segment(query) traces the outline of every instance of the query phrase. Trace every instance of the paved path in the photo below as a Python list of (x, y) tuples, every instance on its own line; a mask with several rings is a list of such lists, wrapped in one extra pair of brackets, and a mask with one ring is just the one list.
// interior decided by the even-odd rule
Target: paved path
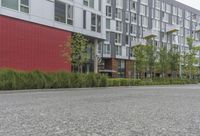
[(146, 87), (120, 88), (85, 89), (72, 89), (48, 91), (47, 92), (38, 90), (37, 92), (5, 93), (0, 91), (0, 136), (200, 136), (200, 85), (190, 85), (188, 86), (180, 86)]

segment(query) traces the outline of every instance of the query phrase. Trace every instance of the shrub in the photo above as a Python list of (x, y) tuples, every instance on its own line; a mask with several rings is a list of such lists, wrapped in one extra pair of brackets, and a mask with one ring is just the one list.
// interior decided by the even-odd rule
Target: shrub
[(59, 88), (73, 88), (94, 87), (104, 87), (108, 86), (112, 87), (117, 86), (133, 86), (154, 85), (161, 85), (182, 84), (195, 84), (199, 82), (197, 80), (181, 79), (173, 79), (169, 78), (161, 79), (163, 78), (147, 79), (143, 80), (137, 79), (128, 79), (120, 78), (108, 79), (107, 76), (98, 74), (91, 73), (87, 74), (71, 73), (63, 72), (47, 73), (38, 71), (28, 72), (23, 72), (12, 70), (6, 69), (8, 70), (0, 70), (0, 90), (9, 90), (30, 89), (38, 89)]
[(29, 89), (33, 89), (62, 88), (73, 88), (92, 87), (106, 87), (107, 85), (107, 77), (103, 75), (91, 73), (89, 74), (69, 73), (64, 72), (48, 73), (38, 71), (28, 72), (21, 72), (13, 70), (0, 70), (0, 90), (10, 90)]

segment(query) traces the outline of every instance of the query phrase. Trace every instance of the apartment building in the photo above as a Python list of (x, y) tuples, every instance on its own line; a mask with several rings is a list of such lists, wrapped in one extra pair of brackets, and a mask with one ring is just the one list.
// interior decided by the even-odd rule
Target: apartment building
[[(89, 39), (90, 43), (97, 48), (96, 52), (99, 59), (99, 72), (109, 72), (114, 77), (130, 77), (134, 76), (134, 54), (131, 50), (133, 46), (144, 44), (145, 45), (154, 42), (155, 46), (159, 48), (163, 46), (170, 47), (171, 44), (178, 45), (180, 51), (184, 51), (188, 50), (188, 46), (186, 40), (187, 37), (192, 36), (196, 38), (194, 45), (200, 45), (200, 11), (188, 6), (174, 0), (0, 0), (0, 67), (6, 67), (25, 70), (29, 70), (38, 69), (47, 71), (64, 70), (70, 71), (71, 67), (70, 63), (63, 63), (64, 61), (59, 52), (60, 50), (59, 45), (69, 41), (72, 34), (75, 33), (82, 33), (85, 37)], [(93, 60), (92, 58), (85, 67), (85, 71), (93, 71), (94, 67)], [(197, 55), (198, 59), (200, 55)]]
[[(119, 73), (113, 73), (113, 76), (118, 77), (127, 77), (134, 76), (134, 71), (132, 66), (134, 61), (134, 55), (131, 50), (132, 47), (138, 45), (145, 45), (153, 43), (158, 48), (164, 46), (170, 48), (171, 44), (179, 46), (179, 51), (187, 51), (188, 47), (186, 39), (187, 37), (192, 36), (196, 38), (195, 45), (200, 45), (200, 33), (199, 35), (200, 27), (200, 11), (176, 1), (172, 0), (106, 0), (106, 39), (104, 43), (103, 48), (99, 47), (99, 53), (102, 53), (103, 59), (104, 57), (105, 68), (111, 69), (116, 71)], [(196, 56), (199, 58), (199, 55)]]
[[(60, 46), (70, 41), (71, 35), (74, 33), (82, 33), (86, 37), (87, 37), (91, 44), (95, 46), (99, 46), (96, 44), (102, 44), (102, 42), (105, 38), (105, 32), (104, 28), (105, 24), (105, 18), (104, 5), (103, 7), (104, 0), (0, 0), (0, 68), (12, 68), (16, 69), (29, 71), (37, 69), (45, 71), (55, 71), (64, 70), (71, 71), (71, 66), (70, 62), (66, 63), (61, 55), (61, 48)], [(93, 67), (93, 63), (89, 62), (87, 68), (88, 70), (92, 71)]]

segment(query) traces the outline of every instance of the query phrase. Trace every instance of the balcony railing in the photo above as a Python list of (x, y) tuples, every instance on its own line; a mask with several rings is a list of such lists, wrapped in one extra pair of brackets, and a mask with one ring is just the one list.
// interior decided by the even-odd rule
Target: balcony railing
[(132, 47), (140, 45), (146, 45), (147, 44), (145, 39), (138, 38), (138, 39), (133, 40), (132, 43)]
[(176, 32), (180, 30), (180, 26), (178, 25), (167, 25), (166, 27), (166, 31), (167, 33), (171, 33)]
[(143, 37), (146, 39), (148, 39), (153, 38), (158, 36), (158, 31), (150, 29), (151, 30), (146, 30), (144, 33)]

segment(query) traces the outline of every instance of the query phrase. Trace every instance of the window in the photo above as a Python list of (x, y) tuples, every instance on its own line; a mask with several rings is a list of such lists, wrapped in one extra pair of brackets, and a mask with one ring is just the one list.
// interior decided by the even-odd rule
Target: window
[(106, 0), (107, 4), (111, 4), (111, 0), (107, 0), (107, 2)]
[(96, 14), (93, 14), (92, 12), (91, 17), (91, 29), (92, 31), (96, 31)]
[(92, 8), (94, 8), (94, 0), (89, 0), (89, 6)]
[(146, 11), (146, 9), (144, 5), (140, 5), (140, 11), (141, 15), (145, 15)]
[(29, 0), (2, 0), (1, 3), (3, 7), (5, 7), (16, 10), (19, 10), (20, 7), (20, 11), (25, 13), (29, 13)]
[(29, 13), (29, 0), (21, 0), (20, 5), (20, 11), (25, 13)]
[(135, 25), (131, 25), (130, 33), (132, 34), (136, 34), (137, 28), (137, 26)]
[(95, 32), (96, 32), (96, 31), (100, 33), (101, 31), (101, 16), (97, 15), (93, 13), (91, 15), (91, 30)]
[(88, 6), (92, 8), (94, 8), (94, 0), (83, 0), (83, 5)]
[(170, 13), (171, 11), (171, 5), (167, 4), (166, 5), (166, 12)]
[(173, 15), (177, 15), (178, 11), (176, 7), (173, 6)]
[(111, 21), (110, 19), (106, 19), (106, 29), (110, 29), (110, 25)]
[(122, 19), (122, 10), (117, 8), (116, 9), (116, 18), (118, 19)]
[(129, 45), (129, 36), (127, 34), (125, 40), (126, 41), (126, 45)]
[(148, 21), (147, 17), (142, 17), (143, 25), (143, 26), (147, 27), (148, 25)]
[(178, 22), (177, 21), (177, 17), (173, 15), (172, 18), (172, 24), (177, 24)]
[(110, 32), (106, 32), (106, 41), (109, 42), (110, 42)]
[(165, 11), (165, 4), (166, 3), (162, 2), (162, 11)]
[(97, 32), (99, 32), (100, 34), (101, 30), (101, 16), (97, 15)]
[(111, 17), (112, 13), (111, 7), (110, 6), (106, 6), (106, 16)]
[(160, 11), (159, 10), (155, 10), (155, 17), (156, 19), (160, 19)]
[(128, 46), (126, 49), (126, 55), (127, 57), (130, 56), (130, 50)]
[(100, 12), (102, 9), (102, 0), (99, 0), (98, 7)]
[(116, 46), (116, 55), (117, 55), (121, 56), (122, 54), (122, 47), (120, 46)]
[(179, 8), (178, 11), (178, 16), (181, 17), (182, 17), (182, 9)]
[(126, 33), (129, 33), (129, 23), (126, 23)]
[(125, 76), (125, 60), (118, 60), (118, 74), (120, 78), (124, 78)]
[(137, 22), (137, 14), (135, 13), (131, 13), (131, 21), (135, 23)]
[(87, 18), (86, 14), (86, 10), (83, 10), (83, 28), (86, 29), (86, 22)]
[(116, 21), (116, 30), (118, 31), (122, 31), (122, 22), (118, 21)]
[(129, 21), (130, 19), (130, 12), (126, 12), (126, 21)]
[(83, 4), (86, 6), (90, 5), (89, 4), (89, 0), (83, 0)]
[(130, 2), (130, 8), (132, 11), (136, 11), (136, 2), (135, 2), (132, 0)]
[(55, 21), (61, 22), (64, 23), (68, 22), (67, 23), (67, 24), (72, 25), (73, 25), (73, 6), (72, 6), (68, 4), (66, 5), (67, 4), (56, 0), (55, 3)]
[(111, 49), (110, 44), (104, 44), (103, 50), (103, 54), (111, 54)]
[(123, 0), (116, 0), (116, 6), (123, 7)]
[(115, 36), (115, 43), (121, 44), (122, 39), (122, 35), (118, 33), (116, 33)]
[(158, 9), (160, 9), (160, 1), (159, 0), (155, 0), (155, 7)]
[(62, 2), (58, 1), (55, 1), (55, 20), (59, 22), (66, 23), (66, 4)]
[(73, 6), (69, 5), (68, 4), (67, 13), (68, 13), (67, 16), (67, 24), (72, 25), (73, 25)]
[(18, 10), (18, 0), (2, 0), (2, 6), (5, 7), (16, 10)]

